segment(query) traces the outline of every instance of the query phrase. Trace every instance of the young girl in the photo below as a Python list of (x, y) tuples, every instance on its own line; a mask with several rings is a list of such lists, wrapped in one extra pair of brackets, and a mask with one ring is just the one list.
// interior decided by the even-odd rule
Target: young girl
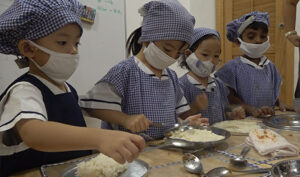
[[(167, 1), (152, 1), (144, 5), (139, 11), (143, 17), (142, 27), (134, 31), (127, 42), (129, 53), (132, 48), (134, 56), (121, 62), (112, 68), (87, 94), (85, 98), (81, 99), (80, 105), (88, 111), (91, 115), (102, 119), (102, 127), (108, 129), (116, 129), (134, 132), (139, 132), (147, 140), (159, 138), (163, 137), (166, 130), (172, 127), (178, 120), (178, 115), (190, 109), (179, 86), (178, 79), (175, 72), (166, 67), (174, 64), (190, 43), (193, 32), (194, 19), (183, 6), (176, 1), (171, 0)], [(199, 124), (208, 121), (205, 119), (199, 119), (201, 115), (197, 115), (188, 119)], [(151, 126), (152, 123), (163, 123), (161, 127), (155, 126)], [(205, 101), (198, 106), (205, 109)]]
[(22, 57), (18, 62), (24, 67), (29, 65), (29, 72), (16, 79), (4, 92), (0, 97), (0, 176), (5, 177), (13, 173), (45, 164), (59, 162), (91, 154), (90, 150), (97, 150), (113, 158), (120, 163), (134, 160), (146, 144), (142, 137), (123, 132), (86, 128), (82, 113), (77, 101), (78, 97), (73, 87), (65, 82), (76, 69), (79, 59), (78, 46), (82, 32), (80, 18), (82, 6), (75, 0), (43, 0), (33, 1), (15, 0), (12, 6), (0, 16), (0, 53), (10, 54)]
[(274, 114), (273, 108), (276, 104), (282, 110), (291, 109), (288, 106), (280, 102), (278, 98), (282, 81), (280, 74), (275, 66), (264, 54), (270, 46), (268, 33), (269, 23), (269, 18), (268, 13), (258, 12), (252, 12), (243, 16), (239, 19), (235, 19), (227, 25), (227, 39), (239, 46), (244, 55), (242, 55), (228, 62), (214, 74), (221, 79), (228, 87), (230, 91), (229, 99), (232, 104), (242, 104), (247, 113), (256, 117), (262, 116), (270, 114)]
[(203, 117), (209, 117), (209, 123), (212, 124), (221, 121), (226, 120), (226, 113), (229, 118), (236, 119), (240, 119), (245, 117), (245, 111), (240, 107), (235, 108), (232, 112), (229, 111), (230, 109), (227, 98), (228, 94), (228, 90), (223, 82), (210, 76), (210, 74), (214, 71), (216, 67), (219, 63), (219, 57), (221, 53), (221, 48), (220, 37), (219, 33), (215, 30), (207, 28), (196, 28), (194, 31), (193, 39), (189, 49), (185, 53), (185, 59), (180, 63), (181, 67), (186, 68), (190, 71), (179, 79), (182, 90), (183, 89), (185, 98), (187, 99), (188, 103), (193, 102), (197, 96), (204, 92), (208, 98), (208, 109), (200, 111)]

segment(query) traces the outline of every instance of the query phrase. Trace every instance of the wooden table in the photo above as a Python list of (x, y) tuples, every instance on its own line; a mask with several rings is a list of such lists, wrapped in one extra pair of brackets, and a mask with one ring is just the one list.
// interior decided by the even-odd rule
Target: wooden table
[[(148, 173), (148, 177), (170, 177), (168, 176), (177, 177), (196, 177), (197, 175), (190, 174), (184, 170), (181, 160), (182, 158), (182, 152), (156, 149), (141, 153), (139, 159), (141, 159), (148, 163), (151, 168)], [(198, 154), (201, 159), (205, 172), (206, 172), (213, 168), (223, 166), (232, 168), (228, 162), (229, 156), (223, 153), (237, 154), (240, 152), (243, 146), (246, 136), (231, 136), (222, 146), (218, 147), (214, 150), (204, 151)], [(269, 165), (275, 164), (276, 162), (288, 159), (293, 159), (300, 158), (300, 156), (295, 157), (276, 160), (272, 160), (270, 156), (260, 156), (253, 147), (247, 155), (249, 163), (254, 164), (262, 168), (267, 167), (272, 167)], [(300, 147), (300, 132), (294, 131), (290, 131), (282, 130), (278, 133), (284, 137), (291, 143), (295, 144), (296, 146)], [(33, 169), (13, 176), (16, 177), (43, 177), (39, 169)], [(48, 177), (57, 177), (62, 167), (51, 167), (53, 172), (52, 176), (48, 174)], [(253, 177), (261, 176), (261, 174), (241, 175), (243, 174), (234, 173), (234, 176), (238, 176)], [(270, 160), (264, 163), (257, 163), (262, 160), (266, 160)], [(172, 164), (169, 166), (165, 164)]]

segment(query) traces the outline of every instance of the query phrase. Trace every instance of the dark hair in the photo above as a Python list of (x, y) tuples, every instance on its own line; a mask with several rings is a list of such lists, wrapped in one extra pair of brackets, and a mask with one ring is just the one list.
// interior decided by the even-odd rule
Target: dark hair
[(131, 52), (134, 55), (138, 54), (138, 53), (141, 49), (142, 48), (142, 44), (139, 43), (139, 39), (141, 35), (141, 27), (137, 28), (136, 30), (131, 33), (126, 42), (127, 55), (129, 56)]
[[(213, 34), (208, 34), (206, 35), (205, 35), (196, 41), (193, 45), (189, 47), (189, 49), (191, 52), (195, 52), (196, 50), (199, 46), (204, 40), (210, 39), (214, 37), (218, 38), (217, 37), (217, 36)], [(179, 66), (182, 68), (186, 68), (186, 69), (190, 70), (189, 66), (187, 65), (185, 56), (183, 53), (183, 58), (182, 62), (180, 62)]]

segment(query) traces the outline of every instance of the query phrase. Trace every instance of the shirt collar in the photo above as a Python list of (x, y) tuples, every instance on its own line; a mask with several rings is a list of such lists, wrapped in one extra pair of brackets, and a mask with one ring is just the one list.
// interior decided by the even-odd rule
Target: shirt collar
[[(62, 94), (66, 93), (53, 84), (45, 79), (41, 77), (31, 73), (28, 73), (31, 75), (35, 77), (39, 80), (46, 86), (47, 86), (54, 95)], [(64, 85), (67, 91), (67, 93), (71, 92), (70, 88), (69, 87), (65, 82)]]
[[(136, 56), (134, 56), (134, 60), (137, 65), (142, 71), (151, 76), (156, 77), (154, 73), (145, 65), (144, 64), (144, 63), (139, 60)], [(166, 69), (163, 69), (161, 77), (161, 81), (162, 80), (168, 79), (168, 73)]]
[(270, 63), (269, 58), (268, 60), (266, 56), (262, 56), (258, 65), (255, 63), (242, 56), (241, 55), (240, 60), (244, 63), (250, 65), (257, 69), (263, 69), (265, 65), (268, 65)]
[(188, 74), (187, 75), (188, 81), (195, 86), (203, 91), (210, 92), (214, 91), (216, 86), (216, 84), (212, 76), (209, 76), (208, 79), (208, 84), (206, 88), (204, 85), (203, 85), (198, 81)]

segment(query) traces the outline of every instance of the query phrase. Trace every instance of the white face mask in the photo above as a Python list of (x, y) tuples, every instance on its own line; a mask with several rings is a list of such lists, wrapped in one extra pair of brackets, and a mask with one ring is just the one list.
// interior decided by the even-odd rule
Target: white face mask
[(69, 79), (76, 69), (78, 65), (79, 60), (79, 56), (78, 54), (74, 54), (58, 53), (41, 46), (31, 41), (29, 42), (39, 49), (46, 53), (50, 55), (49, 59), (45, 65), (41, 66), (38, 64), (32, 59), (31, 60), (36, 66), (39, 69), (44, 73), (50, 78), (56, 82), (59, 83), (63, 83), (68, 79)]
[(189, 67), (192, 71), (194, 73), (198, 76), (201, 77), (207, 77), (214, 71), (216, 67), (211, 61), (207, 60), (208, 61), (203, 61), (199, 60), (195, 54), (196, 53), (193, 53), (189, 55), (189, 56), (186, 60), (186, 62)]
[(150, 43), (146, 48), (145, 47), (143, 52), (148, 63), (152, 66), (157, 69), (164, 69), (169, 66), (176, 62), (178, 60), (171, 57), (166, 54), (161, 50), (152, 42), (150, 42)]
[(240, 48), (243, 52), (246, 55), (252, 58), (258, 58), (262, 57), (264, 53), (268, 50), (270, 46), (269, 37), (268, 37), (267, 41), (261, 44), (255, 44), (249, 43), (242, 41), (239, 37), (238, 39), (241, 44), (240, 43)]

